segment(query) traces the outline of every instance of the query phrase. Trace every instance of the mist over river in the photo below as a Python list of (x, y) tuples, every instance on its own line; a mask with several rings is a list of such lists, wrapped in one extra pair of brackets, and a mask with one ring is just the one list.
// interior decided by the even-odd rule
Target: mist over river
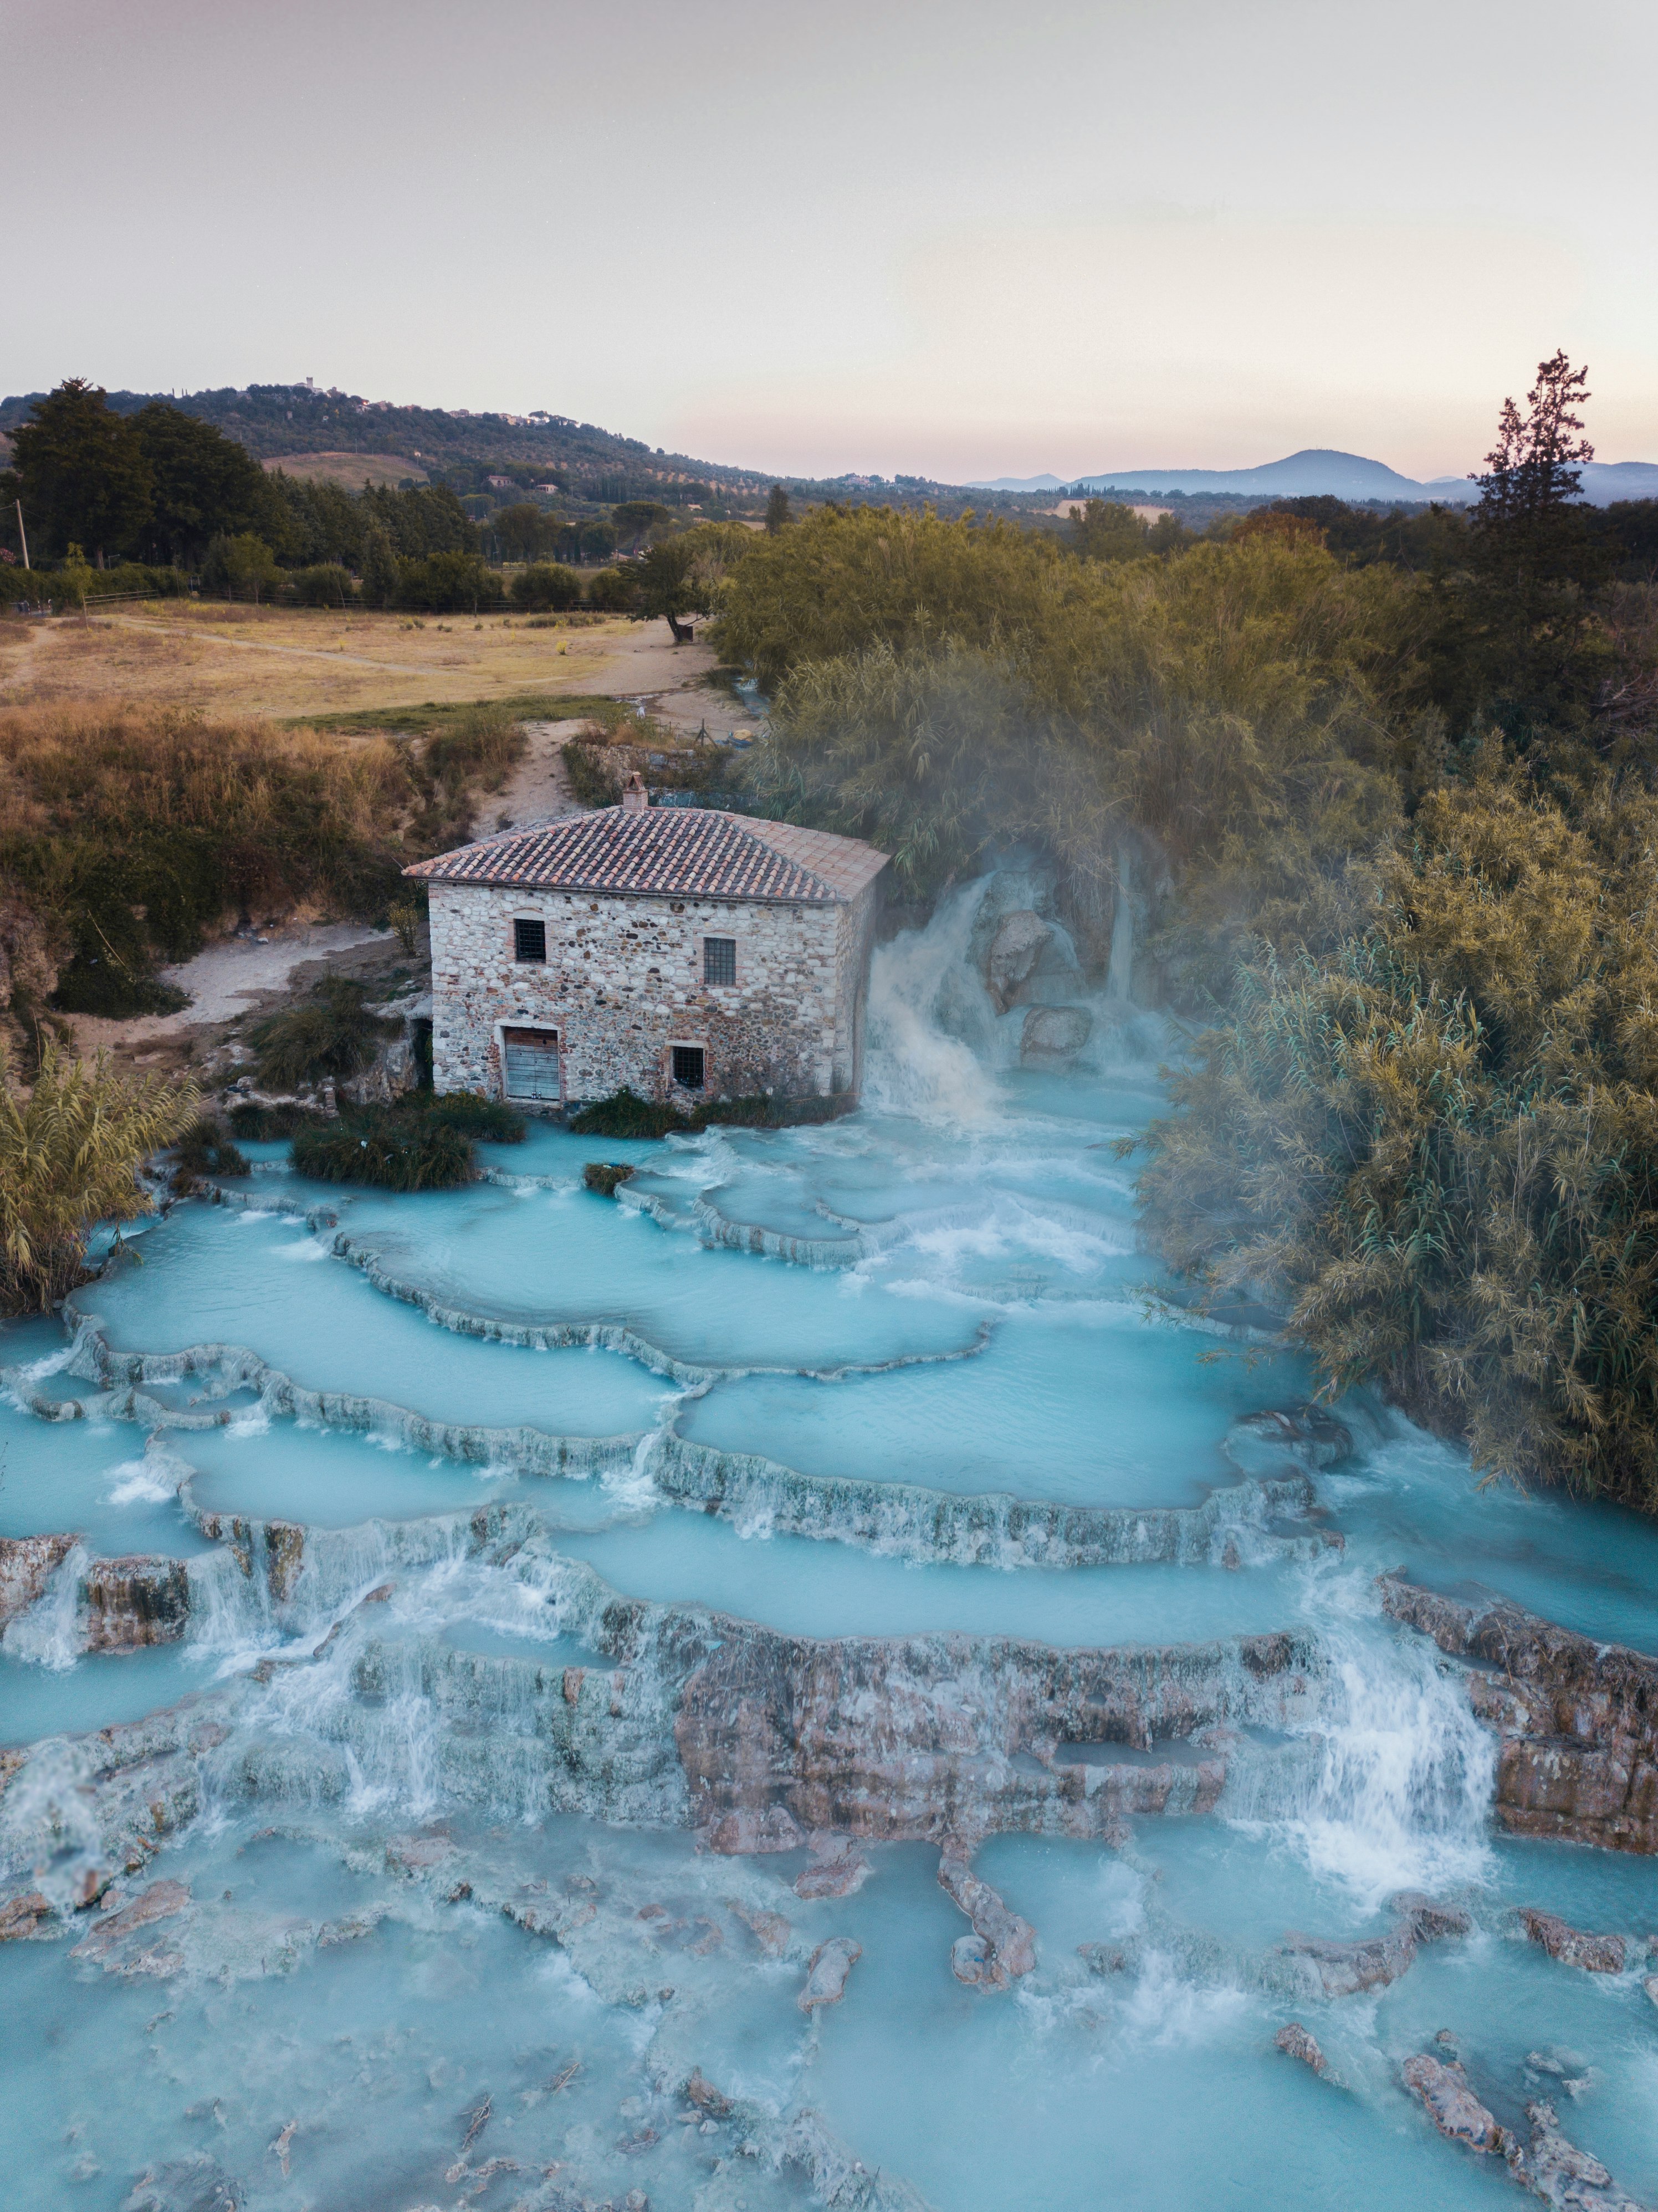
[[(1658, 2201), (1658, 1886), (1648, 1851), (1520, 1832), (1508, 1818), (1491, 1660), (1421, 1625), (1387, 1576), (1475, 1620), (1498, 1598), (1591, 1642), (1658, 1654), (1658, 1529), (1618, 1510), (1477, 1483), (1465, 1455), (1365, 1399), (1307, 1411), (1316, 1378), (1297, 1354), (1184, 1313), (1136, 1245), (1133, 1135), (1162, 1109), (1157, 1067), (1177, 1042), (1127, 996), (1133, 940), (1116, 941), (1078, 1053), (1029, 1066), (1024, 1006), (999, 1012), (981, 972), (985, 918), (1035, 895), (1009, 878), (969, 886), (875, 956), (864, 1107), (824, 1127), (617, 1144), (539, 1125), (462, 1190), (396, 1197), (305, 1185), (268, 1145), (246, 1180), (144, 1224), (58, 1324), (16, 1324), (0, 1339), (0, 1537), (64, 1540), (14, 1554), (0, 1662), (0, 2162), (7, 2207), (415, 2212), (431, 2205), (754, 2212), (815, 2203), (896, 2211), (1484, 2207), (1548, 2178), (1545, 2154), (1445, 2141), (1401, 2071), (1430, 2051), (1523, 2144), (1543, 2100), (1582, 2157), (1580, 2203)], [(1594, 1972), (1528, 1934), (1527, 1911), (1621, 1939)], [(615, 1201), (583, 1189), (586, 1161), (635, 1162)], [(1321, 2072), (1274, 2044), (1291, 2021), (1316, 2040)]]

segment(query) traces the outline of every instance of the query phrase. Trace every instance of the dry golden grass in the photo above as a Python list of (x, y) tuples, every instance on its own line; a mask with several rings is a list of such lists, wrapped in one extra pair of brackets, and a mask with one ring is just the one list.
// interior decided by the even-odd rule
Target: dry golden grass
[(392, 454), (328, 452), (295, 453), (269, 458), (261, 464), (268, 471), (281, 471), (290, 477), (331, 483), (352, 493), (360, 492), (365, 481), (378, 485), (396, 485), (410, 480), (424, 484), (428, 480), (428, 471), (416, 461)]
[(177, 706), (225, 715), (318, 716), (428, 702), (484, 702), (531, 693), (611, 694), (648, 690), (677, 682), (713, 657), (698, 647), (683, 647), (677, 659), (662, 625), (637, 625), (620, 617), (591, 628), (527, 628), (522, 617), (427, 616), (160, 601), (131, 605), (107, 613), (38, 622), (0, 621), (0, 707), (74, 704)]

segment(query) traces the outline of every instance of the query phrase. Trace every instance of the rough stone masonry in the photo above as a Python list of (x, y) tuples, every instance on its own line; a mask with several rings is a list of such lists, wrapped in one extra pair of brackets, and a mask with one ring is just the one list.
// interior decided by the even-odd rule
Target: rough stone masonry
[(706, 1097), (855, 1094), (861, 1085), (866, 983), (886, 856), (860, 841), (701, 808), (650, 808), (636, 777), (620, 805), (487, 839), (408, 869), (430, 890), (434, 1086), (556, 1108), (610, 1097), (625, 1085), (642, 1097), (691, 1106)]

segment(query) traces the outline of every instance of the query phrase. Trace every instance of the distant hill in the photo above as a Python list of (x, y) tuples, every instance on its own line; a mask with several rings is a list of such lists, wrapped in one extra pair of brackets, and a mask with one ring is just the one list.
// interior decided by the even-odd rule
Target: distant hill
[[(386, 472), (401, 460), (414, 464), (404, 475), (446, 477), (459, 489), (483, 488), (489, 471), (509, 474), (527, 490), (546, 484), (580, 501), (603, 503), (638, 497), (654, 497), (671, 505), (701, 504), (731, 496), (744, 503), (765, 494), (774, 478), (765, 474), (653, 450), (641, 441), (545, 411), (519, 415), (398, 406), (301, 383), (208, 390), (185, 394), (110, 392), (109, 404), (129, 414), (156, 398), (216, 425), (263, 461), (281, 458), (291, 470), (301, 454), (328, 455), (328, 476), (340, 482), (341, 457), (360, 453)], [(45, 394), (37, 392), (0, 400), (0, 434), (14, 427)]]
[[(1581, 470), (1582, 495), (1588, 502), (1602, 507), (1622, 501), (1658, 499), (1658, 464), (1631, 462), (1612, 464), (1595, 462), (1584, 465)], [(1444, 502), (1478, 495), (1477, 489), (1459, 478), (1436, 478), (1423, 484), (1422, 495)]]
[[(1046, 474), (1032, 477), (977, 480), (977, 488), (1030, 492), (1072, 488), (1090, 493), (1212, 495), (1265, 499), (1330, 495), (1354, 502), (1467, 504), (1479, 500), (1478, 488), (1468, 477), (1440, 477), (1425, 483), (1404, 477), (1378, 461), (1333, 449), (1304, 449), (1278, 461), (1248, 469), (1201, 470), (1157, 467), (1123, 468), (1065, 480)], [(1591, 464), (1582, 470), (1583, 496), (1601, 507), (1619, 501), (1658, 497), (1658, 464)]]

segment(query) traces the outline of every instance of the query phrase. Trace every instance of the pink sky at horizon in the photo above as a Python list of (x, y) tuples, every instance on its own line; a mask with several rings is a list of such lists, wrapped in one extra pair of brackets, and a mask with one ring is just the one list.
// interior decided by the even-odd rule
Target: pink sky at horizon
[(793, 475), (1076, 476), (1113, 467), (1250, 467), (1309, 446), (1362, 453), (1418, 480), (1478, 466), (1502, 402), (1558, 344), (1591, 368), (1590, 432), (1601, 460), (1658, 459), (1658, 303), (1649, 230), (1658, 161), (1644, 91), (1658, 74), (1658, 15), (1623, 0), (1588, 0), (1570, 21), (1530, 0), (1367, 9), (1324, 0), (1269, 0), (1247, 14), (1213, 0), (957, 7), (848, 0), (830, 16), (715, 0), (695, 15), (645, 0), (623, 27), (586, 9), (503, 0), (484, 15), (422, 0), (225, 12), (197, 0), (62, 0), (8, 30), (13, 171), (45, 180), (41, 218), (9, 232), (0, 392), (44, 388), (74, 373), (136, 390), (301, 380), (421, 404), (557, 411), (706, 459)]

